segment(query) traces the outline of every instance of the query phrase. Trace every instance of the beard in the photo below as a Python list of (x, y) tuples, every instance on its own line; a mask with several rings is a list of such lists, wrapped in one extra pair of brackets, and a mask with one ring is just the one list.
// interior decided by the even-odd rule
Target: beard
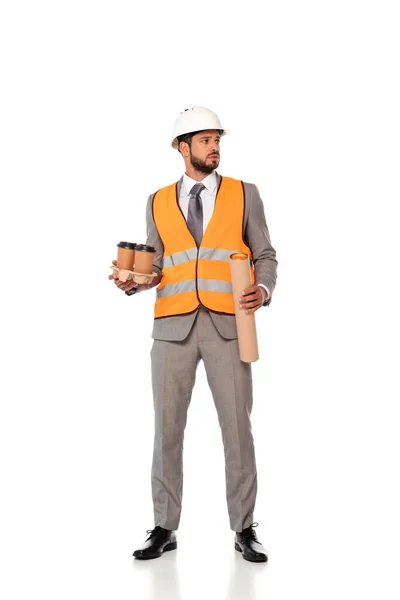
[[(190, 148), (190, 160), (191, 164), (195, 170), (201, 173), (205, 174), (209, 174), (213, 172), (217, 167), (219, 163), (219, 156), (214, 159), (207, 159), (211, 161), (211, 164), (199, 158), (195, 157), (192, 152)], [(213, 163), (216, 166), (212, 166)]]

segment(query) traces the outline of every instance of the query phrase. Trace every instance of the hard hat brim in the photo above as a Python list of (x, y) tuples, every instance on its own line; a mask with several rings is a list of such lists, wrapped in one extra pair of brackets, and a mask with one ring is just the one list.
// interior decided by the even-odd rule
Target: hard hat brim
[[(177, 149), (178, 149), (178, 137), (180, 136), (176, 136), (172, 141), (171, 144), (172, 148)], [(223, 129), (221, 135), (221, 137), (225, 135), (230, 133), (230, 131), (226, 129)], [(183, 133), (179, 135), (186, 135), (186, 133), (192, 133), (190, 132), (186, 132), (185, 134)], [(198, 130), (201, 131), (205, 131), (208, 129), (203, 129), (205, 130)], [(214, 128), (211, 129), (220, 129), (216, 127)]]

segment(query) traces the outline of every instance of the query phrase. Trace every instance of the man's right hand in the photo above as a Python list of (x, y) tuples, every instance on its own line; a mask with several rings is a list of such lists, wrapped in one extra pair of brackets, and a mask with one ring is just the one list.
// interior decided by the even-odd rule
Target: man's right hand
[[(119, 280), (117, 275), (113, 273), (108, 276), (109, 281), (110, 280), (114, 280), (115, 285), (124, 292), (133, 289), (137, 284), (132, 280), (128, 280), (130, 281), (123, 282)], [(117, 265), (117, 261), (113, 259), (112, 263), (116, 266)]]

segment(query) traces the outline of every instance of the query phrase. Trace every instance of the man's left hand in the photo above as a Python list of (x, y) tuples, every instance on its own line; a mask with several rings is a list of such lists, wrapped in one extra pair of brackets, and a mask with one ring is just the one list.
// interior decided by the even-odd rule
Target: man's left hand
[(266, 290), (260, 286), (256, 285), (253, 285), (243, 291), (239, 299), (239, 304), (241, 309), (245, 310), (246, 314), (252, 313), (259, 309), (262, 305), (264, 300), (264, 292), (266, 297), (267, 295)]

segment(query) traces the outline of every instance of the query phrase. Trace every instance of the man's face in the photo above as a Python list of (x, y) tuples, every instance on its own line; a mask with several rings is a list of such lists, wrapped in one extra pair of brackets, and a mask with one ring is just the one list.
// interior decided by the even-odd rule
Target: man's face
[(190, 150), (190, 161), (193, 167), (198, 171), (202, 173), (208, 174), (214, 171), (219, 166), (220, 158), (220, 135), (218, 130), (206, 130), (197, 134), (192, 137)]

